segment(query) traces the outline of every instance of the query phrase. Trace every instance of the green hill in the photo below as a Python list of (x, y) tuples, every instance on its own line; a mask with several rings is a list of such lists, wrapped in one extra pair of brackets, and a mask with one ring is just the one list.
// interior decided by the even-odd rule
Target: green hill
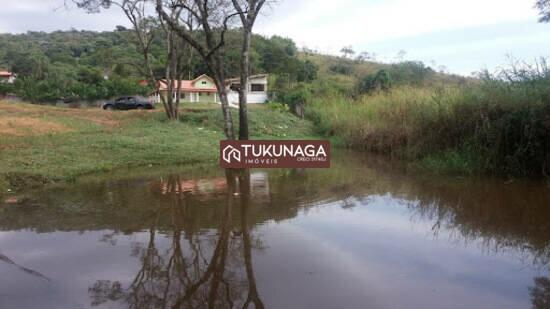
[(437, 72), (432, 68), (418, 61), (404, 61), (396, 63), (383, 63), (371, 61), (364, 61), (329, 55), (301, 52), (298, 57), (304, 61), (310, 61), (318, 67), (318, 79), (330, 83), (340, 85), (351, 92), (363, 78), (370, 76), (375, 76), (378, 72), (383, 71), (387, 72), (393, 83), (397, 85), (404, 85), (427, 86), (446, 84), (458, 84), (466, 82), (468, 79), (464, 77), (456, 75)]

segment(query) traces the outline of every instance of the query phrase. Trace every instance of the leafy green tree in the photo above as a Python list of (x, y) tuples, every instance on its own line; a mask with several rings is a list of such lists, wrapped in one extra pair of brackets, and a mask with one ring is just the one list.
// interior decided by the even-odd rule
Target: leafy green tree
[(6, 83), (0, 82), (0, 96), (3, 96), (8, 94), (14, 92), (15, 88), (13, 84)]
[(390, 89), (392, 82), (389, 73), (385, 70), (379, 70), (376, 74), (372, 75), (368, 75), (363, 78), (359, 83), (359, 93), (370, 93), (375, 91), (379, 91), (381, 90), (386, 91)]
[[(98, 32), (70, 30), (47, 33), (43, 32), (29, 32), (22, 34), (0, 34), (0, 67), (17, 73), (20, 81), (13, 86), (13, 92), (35, 102), (43, 102), (63, 100), (94, 100), (105, 99), (120, 95), (136, 94), (126, 87), (115, 87), (110, 84), (113, 80), (129, 82), (129, 81), (146, 79), (147, 75), (143, 69), (143, 56), (139, 51), (133, 31), (118, 26), (115, 31)], [(278, 36), (266, 37), (259, 35), (253, 35), (250, 53), (250, 74), (271, 74), (286, 87), (294, 85), (298, 82), (311, 82), (317, 78), (318, 68), (312, 61), (299, 59), (297, 46), (291, 39)], [(226, 45), (223, 63), (226, 77), (238, 77), (240, 72), (240, 54), (243, 34), (240, 29), (230, 29), (225, 34)], [(164, 79), (166, 75), (166, 39), (160, 26), (156, 25), (149, 52), (150, 66), (156, 79)], [(208, 66), (198, 57), (186, 57), (183, 79), (192, 79), (203, 73), (209, 73)], [(200, 39), (201, 32), (192, 32)], [(38, 93), (38, 88), (45, 93)], [(104, 77), (110, 79), (105, 82)], [(23, 83), (24, 78), (28, 83)]]
[(344, 58), (347, 58), (352, 56), (356, 53), (355, 52), (352, 46), (345, 46), (339, 51), (343, 54)]
[(316, 64), (309, 60), (307, 60), (303, 62), (299, 61), (299, 66), (297, 74), (297, 81), (300, 82), (311, 82), (317, 79), (317, 76), (319, 68)]
[(349, 61), (340, 61), (336, 63), (331, 65), (329, 69), (332, 73), (347, 75), (352, 75), (354, 68), (353, 64), (348, 62)]
[(424, 85), (427, 79), (435, 74), (433, 70), (420, 61), (407, 61), (394, 64), (392, 64), (388, 71), (388, 72), (391, 77), (393, 82), (397, 85), (409, 85), (420, 86)]

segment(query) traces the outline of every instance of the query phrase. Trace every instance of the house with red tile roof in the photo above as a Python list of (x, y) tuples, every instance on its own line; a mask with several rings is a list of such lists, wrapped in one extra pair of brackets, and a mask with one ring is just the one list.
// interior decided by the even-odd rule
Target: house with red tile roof
[[(213, 79), (206, 75), (202, 75), (192, 80), (180, 80), (180, 90), (178, 94), (178, 81), (174, 81), (172, 87), (172, 95), (175, 99), (177, 95), (179, 95), (182, 102), (197, 102), (218, 103), (219, 101), (217, 90)], [(160, 95), (166, 97), (169, 91), (168, 82), (164, 80), (159, 81), (158, 90), (156, 101), (160, 103)]]
[(0, 82), (13, 83), (15, 82), (16, 76), (14, 73), (7, 71), (0, 70)]
[[(174, 81), (172, 87), (172, 95), (175, 100), (179, 94), (181, 102), (187, 102), (196, 103), (200, 102), (207, 103), (219, 103), (219, 99), (216, 86), (214, 80), (207, 75), (204, 74), (192, 80), (183, 80), (179, 81), (180, 85), (180, 90), (178, 93), (178, 81)], [(247, 98), (249, 104), (265, 103), (268, 99), (267, 90), (267, 75), (255, 75), (250, 77), (249, 83), (247, 86)], [(240, 88), (240, 78), (227, 79), (225, 86), (228, 94), (229, 104), (234, 105), (238, 105), (238, 91)], [(169, 91), (168, 82), (162, 79), (159, 83), (155, 99), (156, 103), (160, 102), (160, 95), (167, 97)]]

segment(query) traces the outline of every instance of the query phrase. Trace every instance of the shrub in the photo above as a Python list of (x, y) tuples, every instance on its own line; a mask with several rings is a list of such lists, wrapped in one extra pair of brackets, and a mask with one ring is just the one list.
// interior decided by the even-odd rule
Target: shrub
[(432, 69), (426, 66), (423, 62), (417, 61), (407, 61), (393, 64), (392, 64), (388, 72), (391, 78), (396, 85), (405, 85), (420, 86), (425, 85), (426, 80), (435, 73)]
[(282, 104), (284, 103), (271, 102), (266, 105), (272, 110), (282, 112), (288, 112), (289, 108), (288, 105)]
[(0, 96), (8, 94), (14, 92), (15, 88), (13, 84), (6, 83), (2, 82), (0, 82)]
[(342, 62), (338, 63), (337, 63), (330, 66), (329, 69), (332, 73), (347, 75), (351, 75), (352, 74), (354, 69), (352, 64), (351, 63), (347, 63)]
[(312, 96), (312, 92), (311, 85), (303, 84), (299, 84), (299, 85), (289, 90), (285, 91), (281, 91), (278, 95), (277, 99), (281, 102), (287, 105), (292, 109), (300, 105), (304, 105), (309, 102)]
[(423, 160), (433, 166), (447, 166), (453, 169), (471, 170), (475, 167), (483, 170), (516, 175), (548, 175), (550, 171), (550, 75), (545, 64), (534, 67), (512, 68), (494, 75), (484, 73), (479, 81), (461, 86), (434, 88), (404, 86), (353, 100), (337, 94), (331, 96), (315, 98), (306, 113), (325, 134), (341, 137), (348, 146), (391, 154), (406, 158)]
[(308, 60), (301, 62), (300, 60), (297, 72), (297, 81), (300, 82), (311, 82), (317, 79), (319, 67), (314, 63), (309, 60)]
[(31, 102), (54, 102), (58, 100), (70, 101), (79, 100), (91, 101), (111, 98), (115, 96), (126, 95), (146, 95), (150, 90), (146, 87), (141, 87), (136, 79), (124, 79), (120, 78), (109, 80), (102, 79), (95, 83), (91, 84), (72, 80), (66, 81), (53, 78), (41, 80), (27, 77), (18, 79), (15, 85), (15, 90), (22, 98)]
[(393, 64), (387, 68), (380, 70), (376, 73), (367, 75), (359, 80), (356, 86), (356, 92), (360, 94), (367, 94), (382, 90), (385, 91), (389, 90), (393, 86), (413, 86), (418, 87), (427, 85), (429, 80), (435, 73), (431, 68), (425, 66), (422, 62), (410, 61)]
[(358, 88), (358, 93), (371, 93), (375, 91), (379, 91), (382, 90), (386, 91), (390, 89), (392, 83), (390, 76), (386, 70), (379, 70), (376, 74), (372, 75), (368, 75), (359, 81)]

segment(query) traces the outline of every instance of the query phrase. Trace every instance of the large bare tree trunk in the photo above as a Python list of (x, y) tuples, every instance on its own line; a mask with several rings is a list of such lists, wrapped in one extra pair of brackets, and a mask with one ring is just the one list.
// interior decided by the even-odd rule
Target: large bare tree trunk
[(250, 56), (251, 36), (252, 36), (251, 32), (246, 29), (243, 29), (244, 33), (241, 60), (240, 71), (241, 69), (240, 78), (239, 101), (239, 140), (248, 140), (249, 138), (248, 113), (247, 112), (247, 97), (249, 80), (250, 68)]
[(250, 52), (252, 36), (252, 30), (255, 23), (256, 19), (266, 0), (231, 0), (231, 1), (241, 20), (243, 28), (243, 42), (241, 54), (240, 73), (239, 106), (239, 140), (249, 140), (249, 135), (248, 117), (247, 104), (248, 100), (247, 96), (250, 72)]
[(243, 240), (243, 254), (248, 284), (248, 296), (242, 308), (248, 308), (251, 303), (254, 304), (254, 309), (264, 309), (265, 307), (260, 297), (253, 268), (252, 255), (252, 242), (250, 232), (250, 228), (248, 220), (249, 214), (251, 197), (250, 194), (251, 183), (250, 178), (250, 172), (247, 168), (242, 170), (236, 171), (239, 175), (238, 177), (239, 181), (241, 208), (241, 228)]
[[(227, 93), (225, 87), (225, 80), (223, 56), (223, 48), (225, 44), (225, 34), (228, 29), (228, 23), (232, 17), (238, 15), (229, 13), (224, 10), (223, 1), (220, 0), (216, 3), (206, 0), (196, 0), (192, 1), (180, 0), (174, 0), (172, 7), (176, 7), (184, 9), (196, 20), (204, 37), (204, 42), (200, 42), (188, 27), (187, 29), (179, 24), (178, 20), (166, 13), (164, 9), (164, 4), (162, 0), (156, 0), (156, 11), (164, 22), (182, 39), (195, 49), (209, 69), (217, 87), (224, 119), (224, 132), (228, 140), (234, 140), (235, 138), (233, 123), (228, 100)], [(219, 35), (218, 41), (214, 38)], [(212, 16), (218, 16), (218, 18), (212, 18)]]
[[(219, 90), (220, 89), (224, 89), (222, 91), (218, 90), (218, 94), (222, 108), (222, 110), (224, 121), (224, 132), (228, 140), (235, 140), (234, 127), (228, 99), (227, 92), (224, 87), (217, 86)], [(218, 82), (215, 83), (218, 84)]]
[[(165, 69), (166, 82), (167, 86), (167, 93), (166, 102), (163, 101), (169, 119), (174, 120), (178, 120), (179, 118), (180, 94), (181, 90), (181, 80), (183, 72), (182, 61), (184, 54), (185, 47), (178, 43), (178, 38), (175, 32), (171, 27), (167, 27), (162, 21), (162, 17), (159, 15), (158, 17), (161, 23), (162, 28), (166, 35), (166, 39), (167, 61)], [(171, 17), (174, 20), (179, 20), (182, 10), (181, 8), (172, 8)], [(189, 27), (191, 27), (191, 21), (190, 23)]]

